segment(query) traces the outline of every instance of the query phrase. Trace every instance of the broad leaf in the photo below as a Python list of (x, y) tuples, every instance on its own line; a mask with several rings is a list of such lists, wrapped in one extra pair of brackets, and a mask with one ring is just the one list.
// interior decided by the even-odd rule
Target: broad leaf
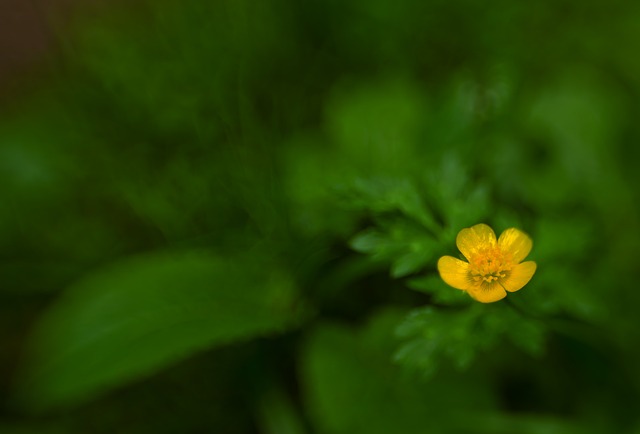
[(22, 390), (26, 404), (35, 407), (47, 407), (73, 403), (151, 373), (187, 357), (200, 350), (283, 330), (297, 318), (298, 311), (293, 306), (295, 294), (291, 280), (282, 272), (274, 271), (273, 264), (264, 264), (251, 257), (245, 258), (223, 259), (208, 253), (178, 253), (152, 254), (125, 261), (90, 275), (70, 289), (45, 314), (37, 326), (32, 343), (31, 363)]

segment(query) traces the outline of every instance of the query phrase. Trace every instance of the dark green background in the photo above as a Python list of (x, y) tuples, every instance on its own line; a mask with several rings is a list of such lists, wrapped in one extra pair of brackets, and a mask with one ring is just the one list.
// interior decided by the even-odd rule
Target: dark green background
[[(638, 265), (640, 158), (640, 5), (630, 1), (590, 2), (564, 1), (512, 2), (373, 0), (184, 0), (156, 0), (52, 16), (58, 50), (2, 106), (0, 126), (0, 434), (145, 433), (381, 434), (386, 433), (640, 433), (640, 350)], [(538, 271), (527, 286), (498, 303), (483, 305), (440, 281), (435, 266), (439, 255), (458, 255), (454, 239), (459, 230), (482, 221), (499, 231), (516, 226), (532, 236)]]

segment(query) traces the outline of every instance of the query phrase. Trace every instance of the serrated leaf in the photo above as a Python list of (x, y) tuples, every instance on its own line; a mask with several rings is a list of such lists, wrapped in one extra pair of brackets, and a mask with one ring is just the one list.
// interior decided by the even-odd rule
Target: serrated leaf
[(420, 382), (392, 363), (391, 358), (395, 343), (392, 335), (393, 327), (400, 318), (401, 311), (381, 311), (361, 328), (357, 329), (334, 323), (322, 323), (309, 337), (301, 353), (301, 373), (303, 377), (303, 392), (314, 427), (319, 433), (339, 433), (362, 434), (446, 432), (442, 428), (471, 410), (492, 408), (491, 390), (476, 381), (470, 381), (450, 371), (442, 370), (441, 374), (427, 382)]
[(210, 254), (190, 252), (151, 254), (127, 260), (91, 274), (68, 290), (44, 315), (37, 325), (32, 344), (30, 364), (21, 390), (24, 403), (35, 408), (72, 404), (152, 373), (204, 349), (283, 330), (295, 320), (297, 311), (292, 307), (295, 293), (291, 280), (286, 274), (264, 264), (256, 257), (222, 258)]
[(472, 299), (465, 292), (451, 287), (444, 283), (438, 274), (431, 274), (431, 275), (416, 277), (407, 281), (407, 286), (414, 290), (432, 295), (435, 302), (449, 305), (472, 304)]
[(438, 169), (425, 174), (425, 180), (430, 187), (428, 190), (435, 205), (442, 214), (448, 228), (454, 228), (458, 230), (462, 227), (470, 226), (486, 218), (491, 210), (490, 201), (490, 190), (488, 185), (482, 182), (477, 182), (472, 179), (470, 166), (467, 161), (463, 162), (460, 156), (453, 153), (445, 155)]
[(545, 329), (542, 324), (523, 317), (508, 305), (486, 305), (475, 303), (463, 310), (439, 310), (429, 307), (413, 310), (397, 328), (395, 333), (406, 341), (395, 354), (395, 360), (404, 365), (420, 372), (427, 377), (434, 374), (439, 366), (452, 364), (461, 369), (466, 369), (471, 364), (479, 350), (485, 350), (492, 347), (504, 337), (508, 337), (524, 350), (536, 355), (542, 353)]
[(423, 196), (414, 183), (406, 178), (359, 178), (353, 183), (351, 193), (352, 198), (351, 205), (369, 210), (375, 213), (382, 213), (392, 211), (399, 211), (422, 225), (435, 234), (440, 230), (440, 226), (436, 222), (430, 209), (426, 206)]
[(391, 266), (390, 274), (395, 278), (400, 278), (416, 272), (428, 264), (434, 257), (440, 246), (426, 230), (423, 226), (411, 220), (401, 217), (388, 221), (381, 220), (376, 228), (369, 228), (359, 233), (351, 240), (350, 245), (354, 250), (371, 255), (372, 259), (388, 262)]
[[(427, 306), (427, 308), (413, 310), (398, 327), (396, 331), (398, 336), (407, 340), (397, 351), (394, 358), (398, 362), (417, 371), (425, 377), (429, 377), (436, 373), (442, 363), (453, 364), (461, 369), (468, 367), (475, 356), (476, 351), (480, 345), (480, 339), (473, 337), (472, 333), (479, 323), (480, 310), (476, 308), (471, 308), (464, 311), (454, 312), (442, 312)], [(479, 336), (483, 339), (491, 339), (493, 336)], [(450, 360), (445, 362), (445, 357)]]

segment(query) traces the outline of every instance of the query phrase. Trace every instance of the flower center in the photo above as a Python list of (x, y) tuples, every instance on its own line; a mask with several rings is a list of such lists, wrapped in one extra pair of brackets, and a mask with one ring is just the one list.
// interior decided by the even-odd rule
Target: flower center
[(474, 257), (469, 261), (470, 265), (470, 278), (476, 282), (492, 282), (502, 278), (506, 277), (513, 267), (511, 255), (504, 252), (497, 246), (479, 250)]

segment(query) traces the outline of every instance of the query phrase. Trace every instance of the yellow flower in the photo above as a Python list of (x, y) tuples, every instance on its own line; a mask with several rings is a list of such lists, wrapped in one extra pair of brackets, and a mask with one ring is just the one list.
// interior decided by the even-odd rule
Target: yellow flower
[(455, 288), (466, 291), (477, 301), (485, 303), (495, 302), (505, 297), (507, 292), (513, 292), (519, 290), (529, 282), (536, 270), (536, 263), (532, 261), (522, 262), (532, 249), (532, 241), (528, 235), (517, 229), (511, 228), (504, 231), (497, 240), (494, 231), (485, 224), (478, 224), (470, 228), (462, 229), (457, 236), (456, 243), (459, 250), (469, 262), (465, 262), (450, 256), (444, 256), (440, 258), (437, 265), (441, 278), (449, 285)]

